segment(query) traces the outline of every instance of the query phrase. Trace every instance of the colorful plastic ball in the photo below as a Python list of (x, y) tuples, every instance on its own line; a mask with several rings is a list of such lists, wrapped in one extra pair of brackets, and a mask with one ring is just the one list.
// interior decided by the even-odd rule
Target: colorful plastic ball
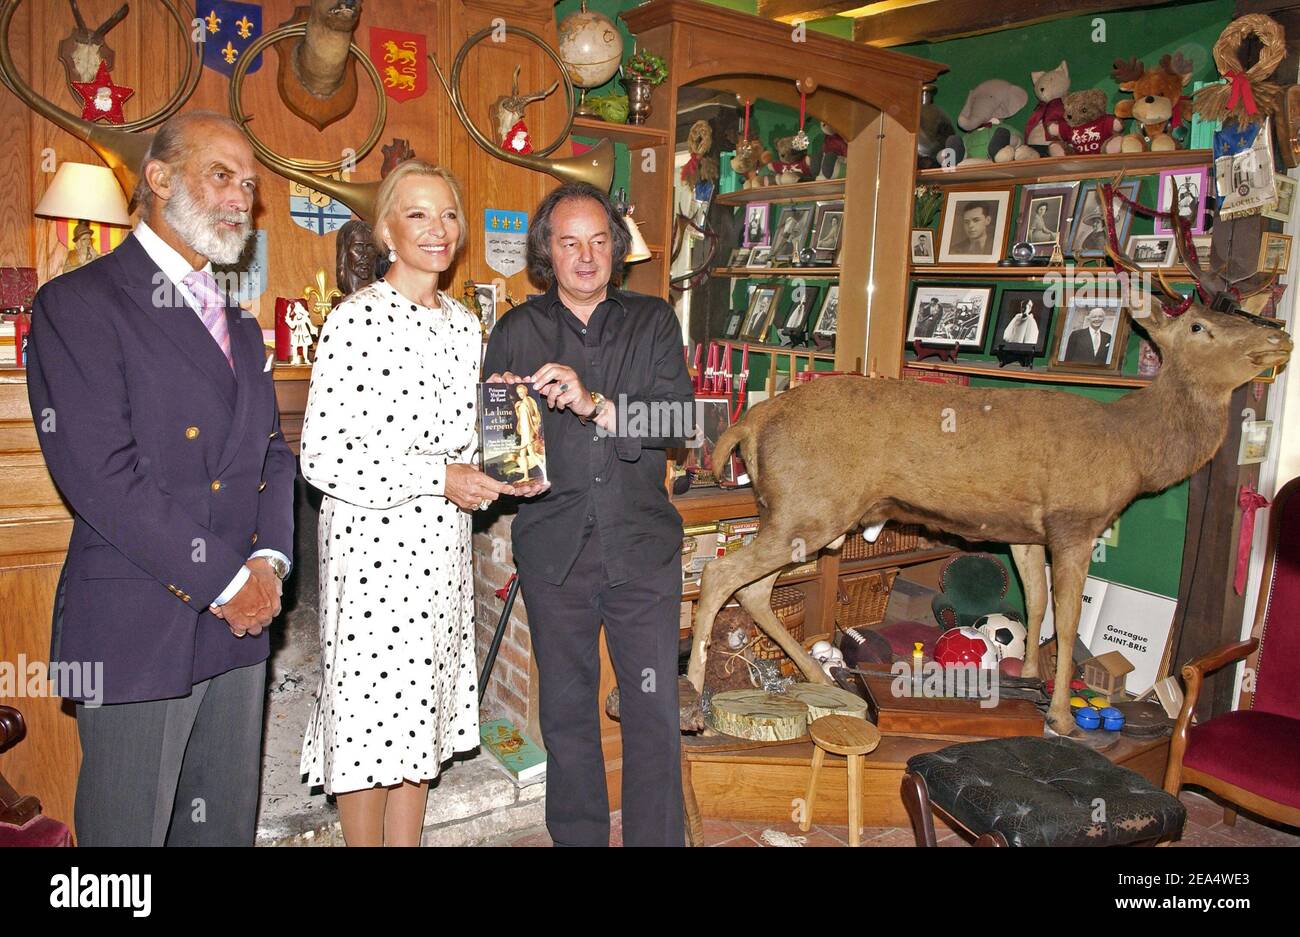
[(934, 660), (944, 667), (960, 666), (973, 664), (983, 669), (995, 669), (998, 664), (998, 654), (992, 642), (977, 630), (969, 627), (962, 627), (947, 630), (937, 640), (934, 652)]
[(1070, 697), (1070, 705), (1074, 708), (1080, 708), (1087, 707), (1087, 701), (1081, 697), (1077, 696)]
[(1099, 728), (1102, 720), (1098, 711), (1090, 707), (1084, 706), (1075, 709), (1073, 712), (1075, 720), (1079, 727), (1087, 730), (1091, 730)]
[(1014, 658), (1023, 659), (1026, 651), (1027, 629), (1022, 622), (1002, 614), (991, 614), (983, 616), (975, 621), (973, 627), (993, 643), (1000, 659)]

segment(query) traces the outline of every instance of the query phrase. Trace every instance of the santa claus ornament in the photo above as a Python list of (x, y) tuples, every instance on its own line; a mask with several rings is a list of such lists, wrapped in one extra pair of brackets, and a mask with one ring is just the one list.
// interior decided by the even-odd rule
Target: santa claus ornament
[(110, 77), (106, 63), (101, 62), (94, 80), (89, 82), (71, 82), (72, 86), (83, 102), (82, 118), (91, 122), (105, 120), (113, 124), (123, 124), (125, 120), (121, 105), (134, 94), (134, 90), (128, 87), (115, 85)]

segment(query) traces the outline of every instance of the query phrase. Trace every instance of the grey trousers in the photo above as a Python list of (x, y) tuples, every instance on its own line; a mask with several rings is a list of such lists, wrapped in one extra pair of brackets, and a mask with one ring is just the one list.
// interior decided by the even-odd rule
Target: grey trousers
[(545, 821), (556, 846), (609, 846), (610, 824), (599, 716), (604, 700), (599, 698), (599, 632), (603, 623), (610, 656), (620, 690), (622, 743), (622, 833), (626, 846), (684, 846), (685, 831), (681, 776), (678, 680), (678, 635), (681, 594), (681, 563), (676, 555), (663, 567), (647, 569), (637, 578), (614, 587), (605, 575), (598, 532), (593, 529), (563, 585), (555, 586), (521, 568), (519, 573), (539, 675), (539, 716), (547, 756)]
[(75, 805), (76, 837), (80, 846), (218, 845), (250, 846), (254, 843), (259, 792), (266, 662), (227, 672), (195, 685), (189, 697), (94, 707), (77, 704), (77, 722), (82, 754)]

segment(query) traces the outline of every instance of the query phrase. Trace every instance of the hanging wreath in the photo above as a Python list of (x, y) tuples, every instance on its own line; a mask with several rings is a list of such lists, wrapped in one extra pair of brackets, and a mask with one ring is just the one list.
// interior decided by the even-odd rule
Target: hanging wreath
[[(1213, 57), (1220, 74), (1229, 81), (1225, 84), (1216, 84), (1201, 89), (1194, 94), (1194, 112), (1207, 121), (1217, 121), (1231, 118), (1242, 124), (1260, 122), (1276, 111), (1284, 92), (1282, 87), (1269, 80), (1287, 54), (1284, 28), (1271, 17), (1261, 14), (1248, 14), (1233, 21), (1224, 29), (1213, 48)], [(1247, 71), (1240, 61), (1241, 46), (1247, 36), (1254, 34), (1263, 45), (1258, 61)]]

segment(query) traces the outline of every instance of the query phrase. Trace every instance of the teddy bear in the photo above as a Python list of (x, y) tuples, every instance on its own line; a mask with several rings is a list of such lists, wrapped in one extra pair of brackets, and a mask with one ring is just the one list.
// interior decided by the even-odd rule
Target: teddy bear
[(1170, 131), (1185, 132), (1184, 124), (1191, 117), (1191, 100), (1181, 92), (1192, 76), (1193, 66), (1181, 53), (1163, 56), (1157, 67), (1149, 69), (1136, 57), (1128, 61), (1116, 60), (1112, 73), (1122, 91), (1131, 92), (1131, 98), (1117, 102), (1114, 113), (1121, 118), (1132, 118), (1137, 126), (1135, 132), (1123, 137), (1122, 152), (1165, 151), (1176, 149), (1177, 143)]
[(777, 138), (774, 142), (777, 152), (777, 158), (771, 161), (770, 167), (775, 176), (776, 183), (783, 185), (794, 184), (812, 176), (806, 149), (802, 150), (796, 148), (794, 135)]
[(967, 165), (979, 163), (1034, 159), (1040, 157), (1037, 152), (1025, 144), (1020, 132), (1006, 125), (1006, 121), (1022, 109), (1028, 103), (1028, 93), (1022, 88), (1000, 79), (989, 79), (971, 89), (957, 122), (964, 134), (949, 138), (947, 151), (941, 155), (941, 164), (954, 157), (956, 164)]
[(1045, 154), (1051, 141), (1047, 131), (1047, 125), (1064, 118), (1063, 99), (1069, 91), (1070, 80), (1067, 61), (1063, 61), (1053, 70), (1030, 72), (1033, 89), (1038, 102), (1026, 123), (1025, 142)]
[(758, 139), (747, 139), (737, 143), (735, 155), (730, 162), (732, 170), (745, 179), (743, 188), (754, 188), (762, 186), (764, 182), (758, 171), (771, 162), (771, 153), (765, 150)]
[(1067, 93), (1063, 101), (1064, 118), (1050, 122), (1046, 129), (1049, 140), (1049, 150), (1052, 156), (1080, 154), (1116, 153), (1121, 151), (1122, 138), (1117, 136), (1123, 129), (1123, 122), (1108, 112), (1107, 94), (1099, 88)]

